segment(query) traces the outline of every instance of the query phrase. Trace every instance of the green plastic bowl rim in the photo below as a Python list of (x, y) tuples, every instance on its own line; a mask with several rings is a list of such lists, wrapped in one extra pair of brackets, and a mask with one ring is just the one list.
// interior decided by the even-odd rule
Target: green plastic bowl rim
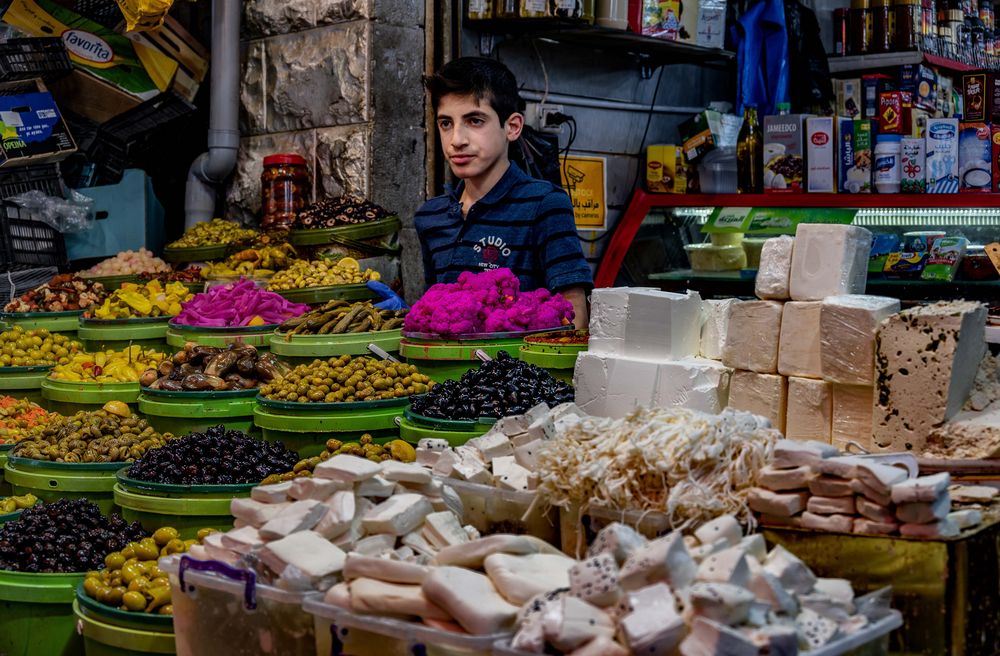
[(131, 325), (144, 324), (167, 323), (173, 319), (174, 315), (169, 316), (149, 317), (142, 317), (126, 319), (103, 319), (89, 318), (81, 316), (79, 321), (81, 326), (108, 327), (120, 327), (124, 328)]
[(374, 339), (385, 337), (393, 337), (397, 335), (401, 335), (401, 328), (387, 330), (371, 331), (359, 333), (317, 334), (296, 334), (292, 335), (290, 340), (286, 340), (287, 332), (283, 332), (275, 331), (274, 339), (287, 344), (299, 342), (306, 344), (310, 344), (314, 342), (323, 344), (328, 340), (332, 340), (338, 338), (352, 337), (356, 338), (367, 337)]
[[(121, 280), (126, 282), (132, 279), (139, 279), (140, 274), (136, 273), (130, 274), (121, 274), (102, 276), (93, 276), (83, 275), (81, 272), (80, 277), (83, 279), (102, 283), (106, 281), (112, 282)], [(143, 272), (146, 273), (154, 273), (152, 272)]]
[(175, 321), (171, 320), (168, 325), (171, 328), (184, 332), (213, 334), (242, 333), (254, 334), (272, 332), (281, 324), (268, 324), (257, 326), (230, 326), (224, 327), (210, 326), (194, 326), (176, 323)]
[(477, 420), (451, 420), (429, 417), (413, 412), (409, 405), (404, 411), (404, 417), (408, 419), (419, 427), (439, 428), (445, 430), (454, 430), (471, 432), (485, 426), (488, 427), (493, 425), (499, 420), (496, 418), (486, 417), (482, 417)]
[(259, 482), (240, 484), (210, 484), (196, 485), (155, 483), (127, 477), (131, 464), (129, 466), (118, 470), (115, 477), (125, 491), (140, 494), (144, 491), (170, 493), (198, 494), (199, 492), (204, 494), (237, 493), (248, 492), (259, 485)]
[[(173, 631), (173, 615), (155, 615), (142, 612), (133, 612), (123, 611), (115, 607), (109, 606), (89, 597), (84, 590), (84, 581), (80, 581), (76, 589), (77, 601), (80, 607), (89, 609), (98, 614), (97, 618), (87, 618), (100, 621), (102, 615), (108, 619), (131, 623), (137, 625), (149, 623), (150, 628), (169, 629), (168, 633)], [(130, 626), (118, 627), (132, 630)]]
[(309, 292), (344, 291), (363, 290), (368, 289), (366, 283), (346, 283), (348, 284), (335, 285), (309, 286), (285, 290), (267, 290), (280, 295), (289, 294), (293, 294), (297, 292)]
[(303, 410), (305, 414), (338, 411), (361, 410), (371, 408), (398, 407), (407, 406), (410, 402), (409, 397), (404, 397), (389, 399), (382, 399), (371, 401), (326, 403), (310, 402), (304, 403), (272, 400), (258, 394), (256, 398), (257, 402), (260, 407), (281, 410)]
[(196, 400), (221, 400), (239, 398), (255, 398), (258, 394), (258, 388), (235, 390), (209, 391), (172, 391), (152, 389), (140, 386), (140, 394), (153, 399)]
[(57, 365), (53, 364), (51, 365), (42, 365), (13, 367), (0, 367), (0, 376), (30, 373), (37, 373), (49, 371)]
[(68, 474), (74, 471), (105, 472), (115, 472), (130, 465), (128, 462), (93, 463), (70, 463), (31, 459), (13, 455), (10, 455), (7, 464), (14, 468), (20, 467), (25, 468), (45, 469), (52, 470), (61, 470)]
[(67, 317), (74, 316), (81, 316), (85, 310), (81, 310), (52, 312), (36, 312), (10, 313), (0, 312), (0, 320), (8, 319), (13, 320), (39, 319)]
[(402, 331), (402, 337), (424, 341), (446, 343), (450, 342), (519, 339), (529, 335), (552, 332), (575, 330), (572, 325), (558, 327), (552, 327), (527, 331), (463, 334), (451, 336), (444, 336), (439, 334)]
[(4, 524), (4, 523), (18, 519), (23, 511), (23, 509), (12, 512), (13, 513), (0, 514), (0, 524)]
[(0, 455), (4, 455), (4, 453), (13, 450), (17, 443), (10, 443), (8, 444), (0, 444)]
[(102, 382), (68, 381), (55, 379), (50, 376), (43, 381), (43, 386), (47, 386), (53, 389), (62, 389), (70, 391), (78, 386), (86, 386), (80, 392), (101, 392), (105, 391), (124, 392), (139, 391), (139, 385), (138, 380), (133, 382), (126, 382), (110, 383)]

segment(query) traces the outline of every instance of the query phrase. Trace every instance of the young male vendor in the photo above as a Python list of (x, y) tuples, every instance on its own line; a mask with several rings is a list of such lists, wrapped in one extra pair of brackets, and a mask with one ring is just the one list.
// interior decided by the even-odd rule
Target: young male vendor
[(462, 271), (476, 272), (505, 267), (513, 270), (525, 291), (543, 287), (561, 293), (574, 305), (576, 328), (588, 327), (586, 293), (593, 285), (591, 270), (584, 258), (576, 230), (570, 197), (552, 183), (529, 177), (508, 159), (508, 145), (519, 138), (525, 117), (517, 111), (519, 100), (516, 79), (506, 66), (491, 59), (467, 57), (447, 63), (425, 82), (432, 99), (443, 152), (460, 184), (425, 203), (415, 215), (415, 226), (421, 242), (427, 284), (454, 282)]

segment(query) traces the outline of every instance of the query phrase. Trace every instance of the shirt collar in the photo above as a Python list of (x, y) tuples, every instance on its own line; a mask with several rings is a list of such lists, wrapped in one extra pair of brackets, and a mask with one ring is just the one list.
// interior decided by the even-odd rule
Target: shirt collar
[[(494, 205), (504, 199), (514, 186), (529, 177), (514, 162), (510, 162), (509, 167), (501, 178), (487, 194), (478, 200), (476, 204)], [(457, 185), (453, 186), (449, 184), (444, 185), (446, 192), (454, 202), (459, 202), (464, 188), (464, 180), (461, 180)]]

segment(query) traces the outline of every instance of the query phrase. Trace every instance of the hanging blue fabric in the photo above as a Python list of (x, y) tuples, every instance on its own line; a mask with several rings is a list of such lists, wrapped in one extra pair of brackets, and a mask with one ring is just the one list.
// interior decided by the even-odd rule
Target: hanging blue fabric
[(788, 88), (789, 81), (788, 44), (783, 0), (759, 0), (749, 7), (732, 28), (732, 35), (737, 48), (737, 112), (741, 116), (745, 104), (755, 104), (760, 116), (775, 114), (777, 103), (788, 102), (789, 97)]

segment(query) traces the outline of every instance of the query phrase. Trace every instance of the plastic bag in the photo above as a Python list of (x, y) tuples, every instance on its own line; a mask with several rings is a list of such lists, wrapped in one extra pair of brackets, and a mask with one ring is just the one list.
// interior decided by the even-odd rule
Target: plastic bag
[(95, 200), (73, 190), (67, 190), (69, 198), (54, 197), (37, 190), (33, 190), (5, 199), (8, 201), (28, 211), (33, 219), (43, 222), (64, 234), (84, 232), (93, 228), (95, 220)]
[(126, 20), (126, 31), (131, 32), (151, 31), (159, 28), (163, 23), (166, 16), (173, 4), (173, 0), (116, 0)]

